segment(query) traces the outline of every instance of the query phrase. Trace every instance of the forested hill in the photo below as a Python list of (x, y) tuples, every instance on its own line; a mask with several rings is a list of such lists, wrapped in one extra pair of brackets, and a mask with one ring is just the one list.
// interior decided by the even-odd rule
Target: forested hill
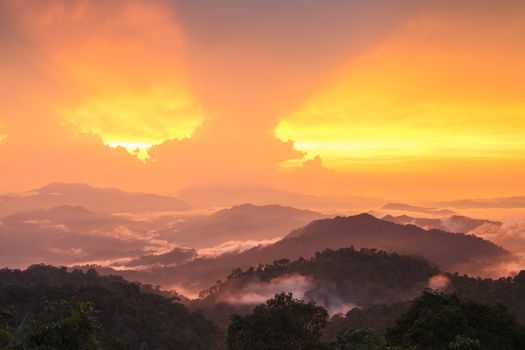
[(203, 293), (218, 298), (221, 293), (241, 290), (245, 285), (254, 281), (265, 283), (273, 281), (277, 278), (298, 275), (311, 278), (313, 289), (308, 291), (310, 295), (315, 297), (316, 290), (333, 293), (345, 301), (359, 305), (375, 304), (403, 300), (408, 300), (420, 294), (422, 290), (426, 288), (431, 277), (440, 273), (439, 269), (433, 266), (424, 259), (400, 255), (396, 253), (388, 253), (374, 249), (365, 249), (357, 250), (350, 247), (336, 250), (327, 249), (322, 252), (318, 252), (310, 259), (300, 259), (293, 261), (282, 259), (273, 262), (273, 264), (260, 265), (243, 270), (237, 269), (230, 274), (225, 282), (221, 282), (214, 288)]
[[(521, 270), (515, 277), (505, 277), (497, 279), (485, 279), (456, 274), (442, 274), (443, 282), (442, 289), (449, 293), (454, 293), (460, 297), (469, 300), (485, 303), (498, 303), (507, 307), (513, 315), (515, 314), (519, 322), (525, 326), (525, 270)], [(375, 305), (349, 311), (344, 317), (338, 316), (334, 317), (325, 335), (328, 339), (335, 334), (335, 331), (346, 327), (360, 328), (362, 327), (371, 328), (381, 332), (394, 325), (394, 321), (404, 312), (408, 309), (410, 302), (397, 302), (399, 303)]]
[(307, 260), (301, 258), (291, 262), (286, 259), (277, 260), (272, 264), (261, 265), (243, 270), (235, 269), (225, 282), (219, 282), (201, 293), (202, 299), (193, 302), (192, 307), (203, 309), (206, 316), (223, 326), (229, 317), (228, 313), (247, 313), (257, 301), (269, 299), (276, 293), (284, 291), (292, 291), (297, 298), (315, 301), (333, 313), (344, 312), (353, 307), (409, 300), (420, 294), (428, 285), (430, 279), (440, 273), (439, 269), (422, 259), (371, 249), (356, 250), (351, 247), (334, 250), (326, 250)]
[(466, 273), (470, 275), (483, 275), (486, 269), (498, 263), (510, 261), (514, 257), (509, 252), (491, 242), (475, 236), (434, 230), (425, 230), (413, 225), (400, 225), (376, 218), (367, 213), (353, 216), (316, 220), (302, 228), (293, 231), (283, 239), (271, 245), (258, 247), (239, 253), (225, 254), (215, 258), (198, 258), (178, 266), (157, 268), (147, 271), (114, 271), (131, 280), (137, 280), (160, 285), (181, 285), (187, 290), (197, 292), (208, 287), (216, 281), (222, 279), (234, 269), (265, 264), (284, 258), (291, 260), (311, 257), (318, 251), (329, 249), (337, 249), (352, 246), (356, 248), (371, 248), (413, 256), (420, 256), (437, 265), (442, 271)]
[[(149, 288), (125, 281), (122, 277), (110, 276), (98, 276), (94, 269), (84, 273), (78, 270), (67, 272), (66, 268), (58, 268), (41, 265), (34, 265), (24, 271), (4, 269), (0, 271), (0, 314), (7, 325), (7, 338), (12, 337), (11, 342), (16, 342), (24, 345), (23, 349), (39, 346), (56, 338), (49, 329), (69, 327), (67, 332), (79, 338), (88, 334), (88, 325), (100, 323), (100, 327), (93, 327), (93, 336), (101, 349), (214, 349), (217, 345), (219, 334), (215, 325), (198, 314), (191, 312), (175, 299), (170, 299), (160, 295), (141, 291)], [(79, 326), (77, 330), (71, 329), (79, 319), (85, 320), (86, 325)], [(53, 321), (48, 318), (58, 312), (60, 316)], [(90, 310), (92, 304), (92, 315), (78, 315)]]
[(491, 242), (473, 235), (468, 235), (460, 233), (451, 233), (433, 229), (425, 230), (413, 225), (401, 225), (376, 218), (368, 213), (352, 216), (316, 220), (302, 228), (293, 231), (281, 241), (275, 244), (284, 247), (300, 247), (304, 250), (321, 245), (328, 248), (335, 248), (352, 245), (358, 248), (365, 247), (411, 255), (419, 255), (430, 261), (435, 263), (444, 271), (476, 274), (486, 266), (502, 260), (511, 258), (509, 252)]

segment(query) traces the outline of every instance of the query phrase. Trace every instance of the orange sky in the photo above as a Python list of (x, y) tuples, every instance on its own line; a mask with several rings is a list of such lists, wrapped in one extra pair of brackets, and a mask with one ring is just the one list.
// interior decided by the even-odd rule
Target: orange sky
[(525, 26), (523, 1), (433, 1), (267, 0), (77, 1), (55, 0), (27, 1), (5, 0), (0, 3), (0, 146), (0, 191), (26, 190), (54, 181), (81, 182), (124, 189), (169, 193), (191, 186), (237, 185), (248, 186), (262, 185), (315, 194), (349, 194), (415, 200), (524, 194), (522, 180), (525, 176)]

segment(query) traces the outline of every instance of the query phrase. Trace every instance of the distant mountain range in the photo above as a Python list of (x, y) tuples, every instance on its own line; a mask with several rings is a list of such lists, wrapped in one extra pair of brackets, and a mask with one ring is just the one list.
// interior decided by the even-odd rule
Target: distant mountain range
[(446, 209), (431, 208), (401, 203), (387, 203), (380, 209), (389, 210), (411, 212), (427, 214), (440, 215), (452, 215), (456, 212)]
[(265, 240), (279, 237), (295, 228), (303, 226), (312, 221), (326, 216), (318, 212), (303, 210), (277, 205), (270, 205), (258, 206), (250, 204), (243, 204), (220, 210), (210, 215), (189, 217), (183, 221), (174, 225), (173, 228), (159, 231), (160, 237), (178, 242), (181, 245), (194, 248), (212, 247), (228, 241)]
[(93, 230), (98, 230), (103, 231), (123, 224), (128, 221), (123, 218), (106, 213), (96, 212), (92, 211), (79, 206), (64, 205), (47, 209), (40, 209), (32, 211), (27, 211), (14, 214), (1, 218), (2, 222), (5, 224), (28, 223), (32, 224), (43, 223), (58, 225), (65, 225), (68, 229), (82, 232), (87, 232)]
[[(196, 257), (197, 252), (194, 248), (204, 248), (207, 255), (215, 255), (230, 251), (239, 251), (247, 249), (266, 241), (273, 242), (292, 229), (303, 226), (315, 219), (325, 217), (322, 213), (275, 205), (261, 206), (246, 204), (208, 214), (196, 214), (189, 212), (123, 215), (96, 212), (77, 206), (65, 205), (48, 209), (41, 209), (17, 213), (0, 218), (0, 266), (21, 267), (36, 263), (44, 262), (57, 265), (66, 265), (100, 261), (101, 263), (138, 268), (157, 265), (168, 266), (182, 263), (187, 260)], [(164, 253), (175, 246), (173, 251)], [(193, 253), (187, 254), (190, 249)]]
[(125, 218), (105, 213), (98, 213), (82, 208), (67, 205), (44, 210), (38, 210), (19, 213), (0, 218), (0, 266), (23, 268), (31, 264), (46, 262), (50, 264), (61, 265), (75, 264), (85, 261), (107, 261), (143, 255), (157, 243), (151, 242), (148, 236), (149, 228), (147, 223), (136, 221), (130, 221)]
[(328, 210), (341, 209), (354, 211), (358, 210), (362, 211), (383, 205), (386, 201), (385, 199), (358, 196), (340, 195), (334, 195), (320, 196), (297, 193), (285, 190), (262, 186), (253, 186), (249, 187), (235, 186), (204, 186), (202, 187), (189, 187), (177, 193), (177, 197), (195, 207), (230, 207), (240, 203), (244, 203), (248, 202), (257, 205), (264, 205), (276, 203), (303, 209)]
[(23, 211), (30, 211), (42, 209), (49, 209), (54, 207), (66, 205), (73, 206), (80, 206), (93, 211), (110, 213), (121, 212), (149, 212), (164, 211), (185, 210), (189, 209), (189, 206), (177, 198), (153, 194), (134, 192), (125, 192), (117, 189), (107, 188), (97, 188), (85, 184), (51, 183), (46, 186), (21, 194), (8, 194), (0, 196), (0, 217)]
[(440, 206), (462, 209), (481, 208), (503, 208), (507, 209), (518, 208), (525, 208), (525, 196), (514, 196), (512, 197), (495, 198), (487, 199), (465, 199), (461, 200), (445, 201), (437, 203)]
[(251, 249), (238, 254), (225, 254), (215, 258), (199, 258), (187, 263), (172, 267), (158, 268), (148, 271), (119, 271), (128, 279), (139, 280), (164, 286), (178, 286), (194, 293), (225, 277), (234, 269), (269, 263), (284, 258), (290, 259), (309, 258), (316, 252), (329, 248), (334, 249), (352, 246), (359, 248), (374, 248), (409, 255), (420, 256), (436, 264), (444, 271), (478, 274), (483, 272), (486, 267), (498, 262), (510, 260), (512, 255), (504, 249), (478, 237), (457, 233), (450, 233), (438, 230), (424, 230), (416, 226), (408, 225), (400, 225), (376, 218), (366, 213), (355, 216), (316, 220), (302, 228), (294, 230), (283, 239), (271, 245)]
[(166, 253), (162, 254), (154, 254), (141, 256), (137, 258), (124, 263), (121, 265), (129, 268), (140, 267), (144, 267), (167, 266), (176, 265), (190, 261), (197, 257), (197, 252), (195, 249), (187, 248), (175, 248), (170, 251)]
[(418, 218), (405, 215), (396, 216), (386, 215), (382, 219), (393, 223), (406, 225), (409, 224), (418, 226), (424, 229), (435, 229), (450, 232), (455, 232), (468, 233), (482, 225), (489, 224), (498, 226), (503, 223), (499, 222), (481, 219), (475, 219), (464, 216), (454, 215), (449, 217), (439, 218)]

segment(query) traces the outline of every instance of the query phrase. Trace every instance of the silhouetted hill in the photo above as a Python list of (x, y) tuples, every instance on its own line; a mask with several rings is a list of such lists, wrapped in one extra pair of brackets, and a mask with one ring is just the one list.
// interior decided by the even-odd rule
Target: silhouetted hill
[(174, 225), (173, 230), (164, 230), (159, 232), (161, 237), (177, 241), (179, 244), (194, 248), (211, 247), (229, 241), (262, 240), (266, 240), (278, 237), (295, 228), (300, 227), (314, 220), (326, 216), (320, 213), (308, 210), (303, 210), (277, 205), (270, 205), (258, 206), (250, 204), (244, 204), (217, 211), (210, 216), (190, 217), (186, 221)]
[(337, 196), (320, 196), (297, 193), (285, 190), (262, 186), (247, 186), (245, 187), (236, 185), (234, 186), (213, 186), (189, 187), (177, 193), (177, 196), (194, 207), (229, 207), (241, 203), (249, 202), (259, 206), (277, 203), (288, 206), (292, 206), (297, 208), (321, 210), (339, 208), (358, 210), (362, 211), (366, 208), (375, 208), (383, 204), (387, 201), (383, 199), (355, 196), (349, 196), (345, 195)]
[(511, 258), (510, 253), (490, 242), (474, 236), (457, 233), (450, 233), (437, 230), (425, 230), (413, 225), (400, 225), (378, 219), (366, 213), (355, 216), (316, 220), (302, 228), (293, 231), (283, 239), (271, 245), (254, 248), (238, 254), (225, 254), (216, 258), (202, 258), (171, 268), (160, 268), (147, 272), (120, 272), (132, 280), (137, 279), (164, 286), (178, 284), (187, 290), (195, 292), (202, 289), (229, 274), (232, 269), (249, 267), (272, 262), (283, 258), (294, 259), (313, 256), (317, 251), (353, 246), (358, 249), (363, 248), (374, 248), (401, 254), (420, 256), (436, 264), (444, 271), (456, 271), (477, 275), (483, 273), (486, 267)]
[(197, 257), (197, 253), (196, 250), (189, 248), (175, 248), (169, 252), (162, 254), (157, 254), (145, 255), (122, 264), (122, 266), (131, 267), (163, 266), (167, 266), (176, 265), (189, 261)]
[(223, 326), (229, 318), (229, 313), (245, 312), (255, 305), (281, 292), (293, 292), (295, 297), (304, 300), (313, 300), (324, 307), (331, 313), (343, 313), (355, 307), (363, 307), (371, 305), (409, 300), (419, 295), (428, 285), (430, 279), (441, 271), (423, 259), (370, 249), (341, 248), (337, 250), (326, 250), (307, 260), (301, 258), (291, 262), (287, 259), (280, 259), (272, 263), (249, 268), (245, 270), (235, 269), (224, 282), (219, 282), (201, 293), (202, 298), (193, 302), (192, 307), (204, 310), (207, 316)]
[(105, 213), (91, 211), (79, 206), (63, 205), (64, 206), (55, 207), (48, 209), (41, 209), (33, 211), (21, 212), (4, 217), (1, 219), (4, 224), (27, 223), (32, 223), (45, 222), (49, 224), (64, 225), (70, 229), (85, 232), (92, 230), (102, 230), (120, 225), (126, 222), (125, 219)]
[(401, 203), (387, 203), (380, 209), (390, 210), (410, 212), (414, 212), (427, 214), (442, 215), (451, 215), (455, 214), (453, 211), (446, 209), (429, 208), (425, 207)]
[(449, 201), (441, 202), (437, 204), (448, 207), (461, 209), (478, 208), (504, 208), (508, 209), (517, 208), (525, 208), (525, 196), (515, 196), (511, 197), (501, 198), (477, 199), (468, 199)]
[(183, 210), (188, 209), (187, 205), (177, 198), (153, 194), (133, 192), (125, 192), (117, 189), (107, 188), (97, 188), (85, 184), (51, 183), (41, 188), (25, 193), (18, 195), (4, 195), (0, 196), (0, 216), (4, 216), (22, 211), (29, 211), (41, 209), (48, 209), (54, 207), (66, 205), (75, 206), (80, 206), (93, 211), (110, 213), (119, 212), (147, 212), (177, 210)]
[(14, 329), (25, 323), (30, 324), (34, 316), (42, 312), (47, 302), (56, 302), (64, 300), (72, 302), (92, 302), (97, 313), (95, 314), (102, 326), (99, 337), (103, 349), (213, 349), (217, 347), (220, 335), (216, 326), (198, 314), (191, 312), (175, 299), (166, 298), (158, 294), (148, 293), (143, 290), (156, 291), (150, 286), (142, 286), (128, 282), (117, 276), (100, 277), (93, 269), (84, 274), (80, 271), (67, 272), (65, 268), (58, 268), (36, 264), (24, 271), (0, 269), (0, 305), (6, 309), (14, 311), (14, 316), (6, 320)]
[(293, 231), (281, 241), (277, 243), (287, 247), (300, 245), (311, 249), (315, 246), (328, 245), (333, 249), (340, 245), (345, 246), (352, 245), (357, 248), (366, 247), (404, 254), (421, 256), (436, 264), (446, 271), (466, 271), (480, 268), (487, 264), (491, 264), (496, 260), (511, 256), (508, 252), (490, 242), (475, 236), (458, 233), (450, 233), (438, 230), (424, 230), (414, 225), (400, 225), (376, 218), (368, 214), (361, 214), (356, 216), (317, 220), (302, 228)]
[(397, 216), (387, 215), (382, 218), (382, 219), (393, 223), (406, 225), (409, 224), (418, 226), (424, 229), (436, 229), (449, 232), (457, 232), (468, 233), (481, 225), (488, 224), (499, 226), (502, 222), (499, 222), (481, 219), (474, 219), (469, 217), (456, 215), (442, 218), (417, 218), (404, 215)]

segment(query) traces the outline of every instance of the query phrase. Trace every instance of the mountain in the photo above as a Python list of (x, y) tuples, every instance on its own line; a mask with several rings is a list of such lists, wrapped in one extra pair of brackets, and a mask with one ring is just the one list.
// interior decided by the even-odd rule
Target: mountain
[(166, 266), (177, 265), (191, 260), (197, 257), (197, 252), (195, 249), (185, 248), (174, 248), (169, 252), (162, 254), (157, 254), (145, 255), (135, 259), (129, 261), (122, 264), (121, 266), (129, 267), (132, 268), (141, 267), (141, 268), (153, 266)]
[(182, 222), (174, 224), (172, 229), (159, 231), (160, 237), (175, 241), (181, 245), (196, 248), (212, 247), (229, 241), (264, 240), (273, 239), (295, 228), (300, 227), (314, 220), (326, 216), (320, 213), (308, 210), (303, 210), (277, 205), (270, 205), (258, 206), (250, 204), (242, 204), (218, 211), (209, 216), (188, 217)]
[[(496, 302), (509, 308), (516, 316), (520, 323), (525, 324), (525, 270), (522, 270), (513, 277), (506, 277), (495, 279), (488, 278), (484, 279), (455, 274), (449, 274), (445, 273), (440, 276), (444, 282), (441, 291), (448, 293), (454, 293), (464, 299), (485, 303), (492, 303)], [(333, 337), (337, 331), (345, 327), (360, 328), (370, 328), (382, 332), (395, 324), (395, 320), (408, 309), (410, 303), (405, 301), (401, 301), (390, 304), (381, 304), (352, 309), (344, 316), (337, 315), (331, 319), (330, 324), (327, 329), (325, 336), (329, 338)]]
[(88, 232), (92, 230), (107, 230), (123, 224), (128, 221), (123, 218), (105, 213), (91, 211), (79, 206), (63, 205), (64, 206), (55, 207), (48, 209), (42, 209), (31, 211), (21, 212), (1, 218), (3, 225), (12, 225), (18, 223), (46, 223), (50, 225), (63, 225), (69, 229), (81, 232)]
[(306, 208), (320, 210), (331, 210), (335, 209), (356, 210), (362, 211), (366, 209), (377, 207), (385, 203), (384, 199), (357, 196), (338, 195), (333, 195), (321, 196), (302, 194), (280, 189), (262, 186), (210, 186), (206, 187), (191, 187), (184, 189), (177, 194), (177, 196), (194, 207), (229, 207), (241, 203), (249, 202), (258, 205), (266, 205), (274, 203), (279, 203), (283, 205), (299, 208)]
[(148, 222), (128, 220), (124, 217), (103, 213), (94, 212), (81, 207), (67, 206), (68, 205), (48, 209), (23, 212), (0, 218), (0, 266), (24, 268), (32, 264), (44, 262), (57, 265), (65, 265), (97, 261), (100, 262), (139, 256), (151, 253), (155, 247), (162, 250), (164, 243), (159, 240), (153, 240), (149, 233), (151, 229)]
[(499, 222), (481, 219), (475, 219), (464, 216), (454, 215), (449, 217), (439, 218), (418, 218), (402, 215), (398, 216), (386, 215), (382, 219), (393, 223), (406, 225), (409, 224), (418, 226), (424, 229), (435, 229), (450, 232), (459, 232), (468, 233), (482, 225), (488, 224), (496, 226), (499, 226), (503, 223)]
[(164, 286), (178, 287), (195, 293), (227, 275), (234, 269), (269, 263), (284, 258), (290, 259), (307, 258), (319, 251), (353, 246), (358, 249), (363, 248), (374, 248), (402, 254), (420, 256), (436, 264), (444, 271), (479, 274), (483, 274), (488, 266), (512, 259), (512, 254), (490, 242), (475, 236), (434, 230), (425, 230), (413, 225), (404, 226), (378, 219), (368, 214), (361, 214), (355, 216), (316, 220), (302, 228), (293, 231), (281, 240), (273, 244), (248, 250), (238, 254), (225, 254), (215, 258), (199, 258), (178, 266), (158, 268), (147, 271), (118, 271), (130, 280), (139, 280)]
[[(191, 312), (183, 305), (177, 301), (176, 295), (168, 298), (158, 294), (155, 288), (128, 282), (117, 276), (98, 276), (94, 269), (83, 273), (78, 270), (67, 272), (66, 268), (58, 268), (41, 265), (35, 265), (23, 271), (4, 269), (0, 270), (0, 308), (2, 319), (2, 329), (5, 321), (17, 336), (38, 322), (50, 316), (45, 307), (49, 305), (75, 305), (89, 303), (93, 305), (94, 311), (93, 315), (100, 324), (97, 334), (101, 349), (187, 349), (204, 350), (218, 348), (221, 335), (214, 324), (197, 313)], [(67, 324), (60, 313), (63, 328), (58, 331), (74, 331), (73, 326)], [(63, 347), (58, 348), (74, 348), (69, 346)]]
[(415, 226), (400, 225), (376, 218), (368, 214), (362, 214), (354, 216), (317, 220), (302, 228), (293, 231), (279, 243), (288, 246), (295, 244), (312, 247), (316, 245), (332, 245), (332, 249), (336, 245), (374, 248), (404, 254), (421, 256), (436, 264), (446, 271), (465, 271), (471, 268), (480, 267), (487, 263), (492, 263), (494, 259), (506, 258), (510, 256), (508, 252), (490, 242), (475, 236), (458, 233), (450, 233), (438, 230), (425, 230)]
[(387, 203), (380, 209), (386, 210), (390, 210), (410, 212), (429, 214), (440, 215), (451, 215), (456, 214), (452, 211), (447, 209), (441, 209), (424, 207), (401, 203)]
[(437, 205), (444, 206), (454, 208), (463, 209), (467, 209), (476, 208), (481, 209), (488, 208), (486, 209), (495, 208), (513, 209), (518, 208), (525, 208), (525, 196), (515, 196), (511, 197), (496, 198), (484, 199), (468, 199), (449, 201), (441, 202)]
[(121, 212), (145, 212), (166, 211), (185, 210), (190, 207), (177, 198), (153, 194), (134, 192), (125, 192), (117, 189), (107, 188), (97, 188), (84, 184), (52, 183), (41, 188), (22, 194), (9, 194), (0, 196), (0, 216), (4, 216), (22, 211), (29, 211), (41, 209), (48, 209), (54, 207), (66, 205), (75, 206), (80, 206), (93, 211), (110, 213)]
[(206, 316), (221, 325), (226, 324), (231, 314), (237, 312), (249, 312), (251, 307), (273, 297), (277, 292), (292, 292), (296, 298), (314, 301), (328, 310), (331, 314), (344, 313), (355, 307), (363, 307), (377, 304), (390, 303), (409, 300), (419, 295), (428, 285), (430, 279), (441, 271), (423, 259), (370, 249), (341, 248), (337, 250), (328, 249), (308, 259), (300, 259), (293, 261), (282, 259), (269, 264), (261, 265), (244, 270), (238, 269), (232, 272), (225, 281), (217, 283), (201, 293), (201, 298), (192, 302), (190, 307), (203, 310)]
[[(32, 264), (44, 262), (56, 265), (64, 265), (94, 263), (117, 266), (127, 266), (134, 269), (157, 265), (164, 266), (178, 264), (193, 259), (197, 253), (193, 248), (199, 248), (199, 253), (206, 255), (219, 255), (225, 252), (246, 250), (262, 243), (271, 243), (281, 238), (280, 235), (325, 215), (315, 212), (274, 205), (260, 206), (245, 204), (205, 215), (188, 212), (172, 212), (166, 213), (121, 215), (97, 212), (81, 207), (68, 205), (13, 214), (0, 218), (0, 265), (22, 268)], [(189, 255), (185, 247), (189, 247), (193, 252)]]

